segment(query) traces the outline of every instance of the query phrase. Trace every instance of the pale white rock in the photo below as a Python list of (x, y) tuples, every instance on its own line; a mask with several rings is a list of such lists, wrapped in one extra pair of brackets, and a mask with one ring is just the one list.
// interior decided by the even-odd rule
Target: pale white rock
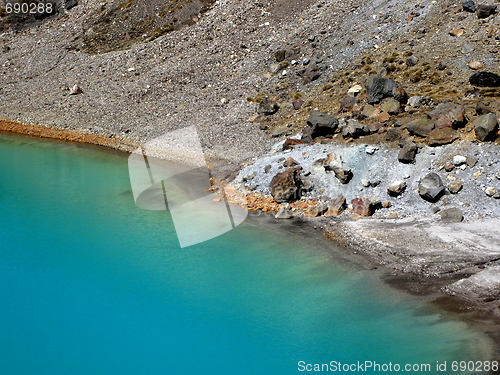
[(467, 159), (465, 156), (457, 155), (456, 154), (453, 158), (453, 162), (452, 160), (453, 165), (458, 166), (459, 166), (466, 163)]

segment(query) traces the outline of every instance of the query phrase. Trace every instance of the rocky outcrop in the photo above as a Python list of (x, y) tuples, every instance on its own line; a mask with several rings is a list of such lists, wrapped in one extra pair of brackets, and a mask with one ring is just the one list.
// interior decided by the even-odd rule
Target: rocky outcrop
[(301, 195), (302, 180), (299, 172), (300, 168), (294, 167), (296, 168), (290, 168), (285, 171), (274, 176), (271, 181), (270, 186), (270, 190), (273, 197), (278, 203), (285, 202), (293, 201), (299, 199)]
[(433, 203), (437, 202), (445, 191), (445, 188), (441, 179), (436, 173), (430, 173), (420, 180), (418, 186), (418, 193), (423, 199)]

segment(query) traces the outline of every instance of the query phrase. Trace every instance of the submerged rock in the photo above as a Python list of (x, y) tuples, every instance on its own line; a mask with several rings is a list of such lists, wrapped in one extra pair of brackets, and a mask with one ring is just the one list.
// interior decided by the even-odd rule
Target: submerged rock
[(293, 213), (286, 207), (284, 207), (282, 206), (275, 215), (275, 218), (278, 219), (290, 219), (294, 217)]

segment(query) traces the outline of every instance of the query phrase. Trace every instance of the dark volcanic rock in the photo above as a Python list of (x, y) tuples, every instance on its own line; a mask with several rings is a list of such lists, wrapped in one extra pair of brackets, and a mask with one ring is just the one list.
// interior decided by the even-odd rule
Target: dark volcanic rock
[(466, 117), (465, 110), (464, 106), (449, 102), (440, 104), (432, 111), (428, 115), (434, 122), (435, 128), (443, 128), (452, 127), (456, 128), (462, 126), (467, 122)]
[(352, 171), (349, 169), (338, 167), (334, 167), (333, 170), (334, 173), (339, 182), (343, 184), (347, 184), (352, 179), (353, 175)]
[(277, 103), (272, 100), (268, 98), (264, 98), (259, 104), (259, 106), (257, 112), (260, 114), (268, 115), (272, 115), (278, 111), (280, 107)]
[(411, 142), (407, 142), (401, 149), (398, 154), (398, 160), (402, 163), (409, 164), (414, 162), (418, 149), (417, 145), (415, 143)]
[(475, 13), (477, 9), (476, 5), (475, 5), (474, 1), (470, 0), (467, 0), (463, 2), (462, 7), (464, 11), (471, 13)]
[(436, 173), (430, 173), (423, 178), (419, 181), (418, 190), (419, 195), (425, 200), (433, 203), (437, 202), (445, 190), (445, 188), (441, 179)]
[(463, 214), (461, 210), (457, 208), (449, 208), (451, 209), (446, 209), (439, 212), (442, 221), (447, 222), (461, 222), (463, 219)]
[(496, 138), (496, 134), (498, 127), (498, 120), (495, 114), (489, 112), (488, 114), (480, 116), (473, 122), (475, 133), (477, 138), (482, 141), (493, 140)]
[(306, 124), (312, 128), (311, 136), (313, 139), (321, 136), (326, 137), (332, 136), (335, 132), (339, 124), (338, 119), (332, 116), (321, 112), (316, 110), (312, 110)]
[(481, 71), (472, 75), (469, 79), (470, 84), (471, 84), (478, 87), (500, 87), (500, 76), (494, 73), (485, 71)]
[(451, 128), (443, 128), (439, 129), (435, 129), (429, 133), (427, 139), (430, 146), (439, 146), (451, 143), (455, 141), (459, 137), (459, 133), (455, 130)]
[(477, 6), (477, 14), (478, 18), (483, 19), (481, 18), (486, 18), (496, 13), (497, 6), (495, 5), (484, 4), (480, 4), (478, 5)]
[(324, 214), (324, 216), (337, 216), (339, 215), (347, 208), (346, 199), (343, 195), (338, 196), (338, 197), (331, 201), (327, 211)]
[(375, 206), (373, 202), (371, 200), (364, 197), (359, 197), (352, 200), (351, 203), (353, 207), (353, 210), (356, 214), (364, 216), (372, 216), (375, 211)]
[(406, 127), (410, 134), (412, 135), (416, 135), (421, 137), (425, 137), (429, 135), (430, 133), (434, 128), (434, 122), (429, 119), (425, 117), (421, 117), (423, 118), (418, 118), (408, 123)]
[(78, 5), (78, 1), (76, 0), (65, 0), (64, 2), (64, 6), (66, 10), (70, 10), (72, 8)]
[(369, 104), (379, 103), (384, 97), (393, 97), (393, 91), (398, 85), (394, 80), (380, 77), (381, 76), (370, 76), (366, 82), (365, 86), (367, 95), (367, 100)]
[(278, 203), (292, 201), (300, 199), (302, 182), (299, 172), (299, 168), (290, 168), (285, 171), (274, 176), (271, 181), (270, 186), (270, 190), (273, 197)]

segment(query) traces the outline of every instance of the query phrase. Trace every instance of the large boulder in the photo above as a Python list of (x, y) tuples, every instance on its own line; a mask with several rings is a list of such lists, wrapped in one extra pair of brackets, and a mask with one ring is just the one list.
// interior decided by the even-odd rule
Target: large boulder
[(469, 79), (470, 84), (479, 87), (500, 87), (500, 76), (491, 72), (483, 71), (482, 71), (472, 75)]
[(300, 167), (296, 167), (294, 168), (290, 168), (281, 173), (279, 173), (273, 177), (270, 184), (270, 188), (271, 194), (277, 203), (293, 201), (300, 199), (301, 193), (302, 180), (300, 176)]
[(496, 138), (496, 134), (498, 127), (498, 120), (495, 114), (489, 112), (488, 114), (480, 116), (475, 120), (473, 124), (476, 136), (479, 140), (484, 141), (490, 140)]
[(429, 173), (423, 178), (419, 181), (418, 188), (418, 193), (423, 199), (433, 203), (437, 202), (445, 191), (444, 185), (440, 177), (435, 173)]
[(311, 136), (313, 139), (322, 136), (327, 137), (331, 137), (335, 132), (337, 128), (339, 123), (338, 119), (332, 116), (317, 110), (312, 110), (307, 121), (308, 126), (312, 128)]
[(432, 111), (428, 114), (430, 118), (434, 121), (435, 128), (445, 128), (452, 127), (456, 128), (464, 125), (467, 121), (464, 106), (449, 102), (440, 104)]
[(380, 77), (381, 76), (370, 76), (365, 84), (367, 97), (367, 100), (369, 104), (379, 103), (384, 97), (393, 97), (394, 95), (393, 90), (398, 87), (397, 83), (394, 80)]
[(429, 119), (425, 117), (421, 117), (414, 120), (410, 122), (406, 125), (406, 127), (408, 131), (411, 135), (416, 135), (421, 137), (425, 137), (429, 135), (429, 134), (434, 128), (434, 122)]

